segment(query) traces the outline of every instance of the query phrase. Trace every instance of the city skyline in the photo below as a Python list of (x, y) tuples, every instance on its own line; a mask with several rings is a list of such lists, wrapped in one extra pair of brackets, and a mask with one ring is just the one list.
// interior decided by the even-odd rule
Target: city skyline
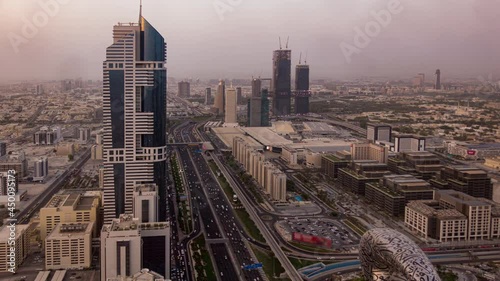
[[(353, 41), (357, 28), (363, 29), (375, 19), (373, 15), (387, 8), (389, 1), (308, 1), (306, 6), (303, 1), (291, 1), (280, 2), (242, 1), (221, 11), (213, 2), (196, 1), (187, 3), (180, 1), (161, 2), (144, 1), (144, 14), (155, 19), (153, 23), (161, 33), (167, 36), (172, 54), (169, 58), (170, 77), (195, 79), (221, 78), (270, 77), (272, 72), (268, 62), (272, 60), (271, 52), (279, 47), (278, 39), (286, 40), (290, 36), (289, 47), (292, 51), (292, 65), (298, 64), (300, 52), (308, 54), (308, 63), (312, 67), (311, 78), (343, 79), (364, 76), (380, 76), (398, 78), (412, 77), (416, 73), (423, 72), (430, 78), (436, 68), (443, 70), (443, 81), (450, 78), (498, 75), (500, 70), (491, 58), (498, 55), (500, 42), (490, 35), (499, 31), (495, 23), (495, 4), (483, 1), (442, 1), (435, 3), (428, 1), (411, 2), (400, 0), (399, 14), (393, 14), (387, 24), (382, 24), (378, 33), (364, 46), (348, 60), (340, 47), (343, 42), (356, 47)], [(117, 2), (93, 3), (61, 0), (56, 13), (47, 13), (46, 23), (36, 27), (36, 32), (28, 38), (22, 34), (23, 27), (34, 17), (45, 11), (36, 1), (21, 1), (3, 0), (2, 4), (0, 32), (4, 34), (0, 44), (4, 50), (0, 57), (7, 64), (30, 64), (30, 71), (17, 69), (0, 72), (1, 82), (37, 79), (43, 80), (81, 77), (98, 80), (102, 75), (96, 65), (105, 58), (98, 51), (108, 45), (110, 34), (106, 27), (122, 21), (130, 21), (138, 7), (138, 1), (129, 0)], [(76, 28), (82, 21), (93, 22), (86, 28)], [(262, 15), (257, 21), (251, 18), (256, 12)], [(94, 34), (92, 40), (85, 40), (88, 33)], [(229, 44), (219, 44), (221, 36)], [(447, 12), (452, 4), (454, 13)], [(87, 12), (89, 7), (94, 7), (91, 12)], [(304, 20), (296, 20), (300, 15)]]
[[(0, 27), (3, 20), (9, 45), (0, 53), (9, 69), (0, 73), (0, 279), (16, 281), (73, 280), (131, 281), (282, 280), (348, 281), (405, 280), (450, 281), (495, 280), (500, 274), (500, 83), (494, 74), (498, 41), (487, 39), (498, 27), (491, 25), (499, 10), (482, 0), (463, 0), (449, 9), (456, 1), (366, 0), (168, 0), (73, 1), (69, 0), (0, 0)], [(32, 20), (22, 16), (21, 36), (12, 31), (17, 14), (33, 13)], [(472, 79), (455, 79), (452, 75), (488, 71)], [(68, 77), (43, 80), (32, 75), (55, 76), (54, 69)], [(23, 82), (1, 83), (21, 74)], [(255, 74), (256, 65), (265, 69)]]

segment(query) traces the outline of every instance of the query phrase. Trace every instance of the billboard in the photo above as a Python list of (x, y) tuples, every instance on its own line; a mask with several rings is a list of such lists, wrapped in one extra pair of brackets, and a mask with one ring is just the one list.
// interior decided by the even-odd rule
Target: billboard
[(476, 155), (476, 152), (478, 151), (469, 149), (468, 151), (467, 149), (467, 155), (471, 155), (472, 156)]
[(298, 232), (293, 232), (292, 235), (292, 240), (295, 241), (303, 243), (311, 244), (322, 247), (327, 248), (332, 248), (332, 240), (328, 238), (317, 236), (305, 234)]

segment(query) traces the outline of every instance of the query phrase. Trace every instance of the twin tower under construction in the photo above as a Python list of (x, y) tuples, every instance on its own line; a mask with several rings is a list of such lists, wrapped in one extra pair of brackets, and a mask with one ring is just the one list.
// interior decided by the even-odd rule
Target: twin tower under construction
[(270, 93), (273, 98), (272, 110), (274, 115), (279, 116), (290, 115), (292, 112), (292, 97), (294, 97), (295, 102), (294, 106), (296, 114), (305, 114), (309, 112), (309, 99), (310, 95), (309, 84), (309, 66), (305, 60), (303, 65), (300, 58), (299, 63), (296, 67), (295, 78), (295, 88), (292, 92), (291, 83), (291, 51), (288, 47), (288, 42), (285, 50), (280, 48), (281, 49), (273, 51), (273, 76), (272, 76)]

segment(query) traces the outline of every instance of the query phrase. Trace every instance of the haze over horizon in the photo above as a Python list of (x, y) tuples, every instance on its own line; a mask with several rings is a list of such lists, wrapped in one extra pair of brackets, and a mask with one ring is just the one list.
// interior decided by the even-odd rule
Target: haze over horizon
[[(288, 35), (293, 65), (298, 64), (300, 51), (303, 59), (307, 51), (312, 78), (344, 79), (365, 76), (383, 76), (398, 79), (409, 79), (420, 71), (431, 77), (436, 68), (440, 68), (445, 81), (450, 78), (487, 76), (491, 74), (498, 80), (500, 66), (496, 60), (500, 52), (500, 25), (496, 24), (500, 14), (500, 3), (486, 0), (439, 1), (425, 0), (417, 1), (401, 0), (401, 12), (393, 15), (389, 23), (357, 54), (352, 55), (349, 64), (339, 46), (343, 42), (352, 45), (356, 27), (364, 30), (367, 23), (374, 20), (373, 14), (387, 8), (388, 3), (396, 0), (241, 0), (220, 16), (213, 3), (229, 3), (229, 0), (175, 0), (167, 1), (144, 0), (143, 15), (167, 40), (168, 77), (201, 79), (218, 78), (249, 78), (253, 76), (271, 77), (272, 51), (279, 48), (278, 41), (280, 36), (284, 47)], [(21, 31), (27, 20), (31, 22), (34, 15), (44, 11), (36, 0), (0, 0), (0, 60), (3, 66), (0, 72), (0, 82), (16, 80), (44, 80), (82, 77), (86, 79), (102, 79), (102, 65), (106, 49), (112, 42), (112, 27), (119, 22), (138, 22), (139, 0), (82, 1), (66, 0), (67, 4), (60, 4), (59, 11), (49, 16), (46, 24), (40, 27), (32, 38), (24, 38)], [(12, 33), (22, 37), (25, 41), (15, 48), (11, 43)], [(46, 3), (57, 0), (40, 0)]]

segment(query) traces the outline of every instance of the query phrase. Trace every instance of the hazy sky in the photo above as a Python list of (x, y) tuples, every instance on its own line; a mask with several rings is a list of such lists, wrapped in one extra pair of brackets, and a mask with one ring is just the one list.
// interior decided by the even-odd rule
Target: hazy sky
[[(443, 77), (471, 77), (486, 76), (491, 73), (498, 79), (500, 72), (500, 0), (400, 0), (400, 12), (392, 15), (390, 21), (377, 32), (370, 41), (347, 61), (340, 47), (341, 42), (354, 46), (355, 27), (363, 30), (374, 18), (372, 14), (387, 8), (388, 4), (398, 0), (144, 0), (143, 14), (167, 40), (168, 52), (168, 75), (177, 78), (249, 78), (253, 76), (271, 76), (272, 50), (278, 49), (278, 36), (284, 41), (290, 36), (289, 46), (292, 50), (293, 65), (298, 62), (300, 52), (307, 52), (312, 78), (342, 79), (363, 76), (387, 76), (395, 78), (409, 78), (419, 72), (423, 72), (430, 77), (436, 68), (440, 68)], [(112, 43), (112, 26), (118, 22), (137, 22), (140, 0), (0, 0), (0, 80), (83, 78), (102, 79), (102, 65), (106, 47)], [(58, 11), (47, 15), (39, 3), (58, 1)], [(40, 27), (32, 34), (23, 35), (22, 28), (35, 20)], [(214, 6), (229, 9), (221, 14)]]

